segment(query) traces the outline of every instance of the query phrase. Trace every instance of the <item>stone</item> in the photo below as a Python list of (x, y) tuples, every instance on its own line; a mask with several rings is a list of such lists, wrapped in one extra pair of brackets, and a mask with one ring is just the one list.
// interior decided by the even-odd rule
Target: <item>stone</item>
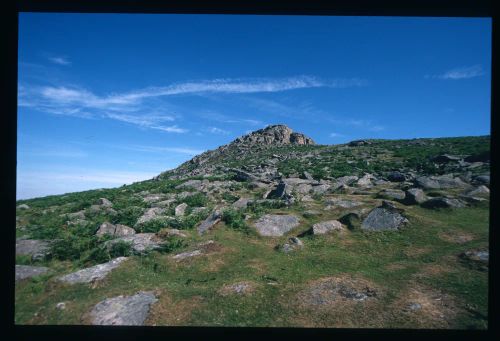
[(353, 147), (358, 146), (368, 145), (372, 143), (371, 142), (366, 140), (356, 140), (349, 142), (348, 145), (349, 146)]
[(219, 292), (222, 296), (225, 296), (229, 294), (236, 294), (243, 295), (251, 293), (253, 291), (253, 287), (250, 283), (244, 282), (241, 282), (229, 285), (224, 285)]
[(474, 178), (474, 182), (479, 184), (488, 185), (489, 187), (490, 183), (490, 175), (479, 175)]
[(417, 303), (411, 303), (408, 307), (409, 309), (413, 311), (420, 310), (422, 308), (421, 304)]
[(99, 198), (97, 202), (98, 205), (106, 207), (111, 207), (113, 206), (112, 202), (105, 198)]
[(384, 189), (378, 193), (378, 197), (393, 200), (403, 200), (405, 197), (405, 192), (401, 190), (395, 189)]
[(221, 221), (222, 215), (222, 213), (220, 209), (215, 209), (198, 227), (198, 233), (199, 235), (203, 235), (205, 233), (214, 226)]
[(295, 237), (290, 237), (292, 238), (289, 238), (287, 243), (286, 243), (281, 246), (281, 250), (285, 253), (287, 253), (303, 248), (303, 244), (301, 240), (299, 238)]
[(265, 236), (281, 236), (299, 225), (299, 220), (296, 216), (290, 215), (284, 215), (266, 214), (259, 218), (254, 224), (257, 231), (260, 235)]
[(281, 181), (277, 186), (276, 188), (269, 192), (269, 194), (264, 198), (267, 199), (285, 199), (289, 197), (291, 197), (291, 193), (292, 189), (291, 186), (286, 184), (285, 182)]
[(163, 242), (160, 238), (153, 233), (137, 233), (137, 234), (126, 236), (121, 237), (111, 240), (107, 241), (104, 245), (109, 248), (116, 243), (121, 241), (131, 243), (132, 250), (136, 253), (144, 253), (161, 247), (161, 245)]
[(411, 188), (406, 191), (405, 194), (404, 202), (407, 204), (411, 205), (416, 204), (421, 204), (427, 200), (427, 198), (425, 194), (422, 189), (416, 188)]
[(337, 220), (329, 220), (331, 221), (327, 221), (314, 224), (312, 228), (312, 231), (314, 235), (320, 235), (329, 233), (333, 231), (340, 231), (344, 229), (343, 225)]
[(469, 250), (459, 254), (459, 258), (465, 263), (471, 267), (483, 271), (488, 271), (489, 263), (489, 249), (472, 249), (474, 250)]
[(177, 186), (176, 185), (176, 189), (187, 188), (192, 188), (198, 190), (199, 190), (202, 188), (203, 184), (201, 180), (189, 180), (185, 182)]
[(365, 174), (364, 176), (359, 179), (356, 183), (357, 186), (360, 187), (367, 187), (372, 185), (372, 180), (375, 180), (375, 177), (371, 174)]
[(69, 284), (84, 283), (90, 283), (95, 281), (104, 279), (111, 271), (119, 266), (123, 262), (129, 258), (125, 257), (118, 257), (106, 263), (100, 264), (87, 268), (59, 277), (58, 280)]
[(334, 184), (335, 189), (340, 187), (343, 185), (349, 186), (358, 180), (358, 177), (356, 176), (342, 176), (344, 177), (340, 177), (335, 180), (335, 186)]
[(439, 155), (431, 159), (433, 162), (441, 164), (452, 162), (457, 162), (461, 160), (461, 157), (447, 154), (441, 154), (443, 155)]
[(304, 171), (302, 177), (305, 179), (310, 180), (314, 180), (313, 176), (308, 172), (306, 171)]
[(16, 255), (30, 255), (33, 260), (40, 260), (44, 258), (50, 254), (50, 243), (46, 241), (42, 240), (28, 239), (16, 239)]
[(429, 177), (425, 176), (417, 177), (415, 180), (415, 185), (424, 189), (439, 189), (460, 188), (464, 188), (471, 187), (467, 183), (463, 182), (460, 178), (456, 177), (456, 179), (450, 176), (444, 175), (442, 176), (431, 176)]
[(362, 205), (360, 202), (350, 200), (338, 199), (329, 199), (325, 201), (326, 208), (329, 209), (337, 207), (345, 208), (349, 208), (356, 207)]
[(321, 185), (313, 186), (312, 188), (312, 192), (315, 194), (323, 194), (327, 192), (331, 187), (330, 185), (326, 184), (319, 184)]
[(66, 308), (66, 303), (64, 302), (60, 302), (56, 304), (56, 309), (61, 310), (65, 310)]
[(152, 195), (148, 195), (144, 197), (143, 196), (143, 201), (147, 202), (148, 203), (158, 202), (158, 201), (162, 200), (165, 196), (161, 194), (150, 194)]
[(341, 217), (339, 220), (342, 224), (346, 226), (351, 230), (356, 229), (360, 227), (361, 220), (361, 216), (357, 213), (354, 212), (350, 212)]
[(154, 207), (146, 210), (146, 212), (140, 217), (138, 219), (135, 225), (140, 225), (152, 220), (163, 214), (166, 210), (166, 209), (159, 207)]
[(20, 204), (22, 205), (18, 205), (17, 208), (17, 209), (24, 210), (30, 209), (30, 207), (26, 204)]
[(175, 207), (175, 216), (184, 216), (185, 214), (185, 212), (188, 206), (186, 203), (182, 203)]
[(24, 279), (33, 277), (48, 273), (50, 270), (49, 268), (41, 266), (16, 265), (15, 268), (15, 280), (16, 282)]
[(465, 204), (461, 201), (457, 199), (451, 198), (440, 197), (436, 197), (428, 200), (421, 204), (422, 207), (431, 209), (440, 208), (460, 208), (465, 207)]
[(233, 171), (235, 173), (234, 180), (239, 181), (243, 181), (241, 182), (248, 181), (255, 181), (259, 179), (254, 175), (248, 172), (238, 169), (231, 169), (231, 171)]
[(248, 198), (239, 198), (238, 200), (234, 202), (231, 206), (234, 208), (239, 209), (243, 209), (247, 207), (248, 205), (249, 204), (253, 202), (253, 200)]
[(203, 254), (201, 250), (195, 250), (193, 251), (180, 253), (173, 256), (171, 257), (177, 261), (180, 261), (189, 258), (201, 255)]
[(490, 191), (487, 186), (481, 185), (469, 191), (466, 191), (464, 194), (468, 196), (474, 196), (472, 197), (480, 196), (489, 197), (490, 193)]
[(136, 234), (136, 232), (133, 228), (129, 227), (128, 226), (119, 224), (115, 225), (108, 222), (104, 222), (106, 223), (101, 224), (97, 232), (96, 231), (96, 235), (101, 236), (105, 234), (108, 234), (114, 237), (119, 237)]
[(405, 175), (400, 172), (396, 171), (392, 172), (387, 175), (387, 179), (392, 182), (404, 182), (406, 179)]
[(375, 231), (392, 230), (397, 230), (409, 221), (403, 216), (400, 213), (392, 204), (386, 203), (381, 206), (374, 209), (367, 216), (362, 223), (361, 228), (367, 230)]
[[(300, 194), (306, 194), (310, 193), (310, 192), (313, 188), (313, 186), (309, 184), (301, 184), (296, 187), (295, 186), (295, 191)], [(322, 186), (324, 186), (323, 184)]]
[(80, 220), (85, 220), (85, 211), (82, 210), (77, 212), (67, 214), (67, 218), (71, 220), (82, 219)]
[(113, 298), (109, 298), (95, 305), (90, 314), (93, 325), (114, 325), (139, 326), (143, 325), (148, 316), (151, 305), (158, 301), (154, 293), (150, 292), (139, 291), (139, 292), (132, 296), (125, 296), (121, 295)]

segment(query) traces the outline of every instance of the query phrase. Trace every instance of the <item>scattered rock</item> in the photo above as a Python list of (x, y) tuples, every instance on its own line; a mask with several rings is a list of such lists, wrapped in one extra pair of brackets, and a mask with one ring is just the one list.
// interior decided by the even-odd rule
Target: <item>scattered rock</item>
[(361, 226), (362, 229), (374, 231), (391, 230), (397, 230), (409, 221), (403, 216), (400, 213), (392, 204), (385, 202), (384, 201), (383, 205), (372, 210), (364, 220)]
[(427, 198), (425, 194), (422, 189), (416, 188), (411, 188), (405, 192), (405, 196), (404, 201), (405, 203), (410, 205), (417, 204), (421, 204), (427, 200)]
[(286, 199), (292, 197), (291, 193), (292, 189), (291, 185), (286, 184), (283, 180), (277, 186), (276, 188), (269, 192), (269, 194), (264, 198), (267, 199)]
[(111, 240), (107, 241), (104, 245), (110, 248), (116, 243), (121, 241), (131, 243), (132, 250), (137, 253), (143, 253), (159, 248), (163, 242), (160, 238), (153, 233), (136, 233), (138, 234), (127, 236), (121, 237)]
[(137, 221), (135, 225), (140, 225), (152, 220), (163, 214), (163, 213), (167, 211), (163, 208), (159, 207), (154, 207), (146, 210), (146, 211)]
[(105, 234), (108, 234), (114, 237), (120, 237), (130, 235), (132, 235), (136, 233), (134, 229), (125, 225), (121, 225), (121, 224), (114, 225), (108, 222), (104, 222), (106, 223), (101, 224), (99, 228), (96, 233), (96, 235), (101, 236)]
[(44, 258), (50, 254), (50, 243), (46, 241), (42, 240), (26, 239), (16, 239), (16, 255), (31, 255), (32, 260), (40, 260)]
[(121, 295), (113, 298), (109, 298), (97, 304), (90, 313), (93, 325), (143, 325), (149, 313), (151, 305), (158, 301), (155, 295), (151, 292), (145, 292), (141, 291), (132, 296), (125, 296)]
[(281, 236), (299, 225), (299, 220), (296, 216), (290, 215), (282, 215), (266, 214), (257, 220), (254, 225), (260, 235), (265, 236)]
[(481, 184), (488, 185), (489, 187), (490, 183), (490, 175), (479, 175), (474, 178), (474, 182)]
[(17, 265), (16, 265), (15, 268), (15, 280), (16, 282), (24, 279), (33, 277), (41, 275), (49, 272), (50, 270), (49, 268), (40, 266)]
[(329, 233), (333, 231), (340, 231), (344, 229), (343, 224), (336, 220), (329, 220), (331, 221), (327, 221), (314, 224), (312, 228), (312, 231), (314, 235), (319, 235)]
[(111, 207), (113, 206), (112, 202), (105, 198), (99, 198), (97, 202), (98, 205), (105, 207)]
[(465, 263), (473, 268), (483, 271), (488, 271), (489, 259), (489, 250), (485, 249), (475, 249), (460, 253), (459, 258)]
[(61, 310), (65, 310), (66, 308), (66, 303), (64, 302), (60, 302), (56, 304), (56, 309)]
[(457, 199), (441, 197), (435, 197), (437, 198), (432, 198), (428, 200), (421, 204), (422, 207), (431, 209), (440, 208), (460, 208), (465, 207), (465, 204), (461, 201)]
[(401, 200), (405, 199), (405, 192), (401, 191), (403, 190), (393, 189), (384, 189), (378, 193), (378, 197), (393, 200)]
[(183, 238), (187, 237), (187, 235), (181, 231), (177, 229), (164, 228), (157, 232), (157, 236), (161, 238), (177, 237), (181, 237)]
[(482, 196), (489, 197), (490, 193), (490, 191), (487, 186), (481, 185), (469, 191), (465, 192), (465, 195), (470, 196), (474, 196), (472, 197), (478, 196)]
[(361, 217), (358, 213), (352, 212), (350, 212), (340, 218), (339, 221), (340, 222), (344, 225), (345, 225), (351, 230), (359, 228), (361, 224)]
[(235, 283), (230, 285), (226, 285), (222, 287), (219, 291), (219, 295), (220, 293), (223, 297), (224, 296), (232, 294), (244, 295), (252, 293), (254, 290), (254, 288), (252, 284), (248, 282), (238, 282), (240, 283)]
[(80, 220), (85, 220), (85, 211), (82, 210), (77, 212), (67, 214), (67, 218), (71, 220), (82, 219)]
[(302, 177), (305, 179), (310, 180), (314, 180), (313, 176), (308, 172), (306, 171), (304, 171)]
[(116, 268), (124, 261), (129, 258), (125, 257), (118, 257), (106, 263), (101, 264), (88, 268), (83, 269), (60, 277), (58, 279), (59, 281), (64, 282), (71, 284), (80, 283), (90, 283), (95, 281), (104, 279), (112, 270)]
[(171, 257), (177, 261), (180, 261), (189, 258), (201, 255), (203, 254), (201, 250), (195, 250), (193, 251), (180, 253), (173, 256)]
[(326, 184), (319, 184), (321, 185), (313, 186), (312, 189), (313, 193), (316, 194), (323, 194), (327, 192), (331, 187), (330, 185)]
[(253, 202), (253, 200), (248, 198), (240, 198), (232, 204), (232, 207), (238, 209), (242, 209), (246, 208), (248, 204)]
[(461, 157), (447, 154), (441, 154), (443, 155), (439, 155), (431, 159), (433, 162), (441, 164), (452, 162), (457, 162), (461, 160)]
[(281, 249), (284, 253), (288, 253), (303, 248), (303, 244), (301, 240), (299, 238), (295, 237), (290, 237), (292, 238), (289, 238), (287, 243), (286, 243), (281, 246), (278, 245), (277, 249)]
[(186, 210), (188, 206), (186, 203), (182, 203), (175, 207), (175, 216), (184, 216), (185, 214), (185, 210)]
[(148, 203), (152, 203), (157, 202), (163, 199), (165, 196), (161, 194), (150, 194), (152, 195), (148, 195), (144, 197), (143, 196), (143, 201), (147, 202)]
[(367, 187), (372, 185), (372, 180), (375, 180), (375, 177), (371, 174), (365, 174), (364, 176), (359, 179), (356, 183), (357, 186), (360, 187)]
[(219, 223), (222, 217), (222, 214), (220, 209), (215, 209), (198, 227), (198, 231), (199, 235), (201, 235), (205, 233), (214, 226), (218, 223)]
[(400, 172), (396, 171), (395, 171), (393, 172), (392, 172), (387, 175), (387, 179), (392, 182), (402, 182), (406, 181), (406, 178), (404, 174)]
[(201, 180), (189, 180), (185, 182), (177, 186), (176, 185), (176, 189), (187, 188), (192, 188), (196, 190), (200, 190), (203, 186), (203, 184)]

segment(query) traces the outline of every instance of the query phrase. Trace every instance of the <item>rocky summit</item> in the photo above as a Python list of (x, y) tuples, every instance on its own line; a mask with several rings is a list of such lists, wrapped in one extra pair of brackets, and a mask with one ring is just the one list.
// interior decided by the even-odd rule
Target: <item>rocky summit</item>
[(115, 188), (72, 193), (18, 201), (16, 205), (16, 324), (70, 324), (176, 326), (323, 327), (488, 329), (488, 301), (490, 178), (490, 136), (402, 139), (363, 139), (335, 145), (319, 145), (310, 137), (283, 125), (272, 125), (240, 137), (216, 149), (207, 151), (151, 179)]

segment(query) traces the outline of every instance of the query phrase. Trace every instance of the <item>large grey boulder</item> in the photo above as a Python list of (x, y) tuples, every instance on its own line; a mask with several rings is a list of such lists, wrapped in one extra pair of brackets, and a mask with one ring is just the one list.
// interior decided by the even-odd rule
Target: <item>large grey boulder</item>
[(49, 268), (40, 266), (17, 265), (16, 265), (15, 268), (15, 280), (16, 282), (24, 279), (33, 277), (41, 275), (49, 272), (50, 270)]
[(427, 200), (427, 198), (425, 194), (422, 189), (416, 188), (411, 188), (406, 191), (405, 194), (404, 202), (409, 205), (417, 204), (421, 204)]
[(136, 294), (131, 296), (125, 296), (121, 295), (113, 298), (109, 298), (99, 303), (91, 310), (90, 315), (93, 325), (131, 325), (138, 326), (143, 325), (147, 317), (148, 317), (151, 305), (158, 301), (155, 295), (151, 292), (145, 292), (141, 291)]
[(119, 266), (123, 262), (128, 259), (125, 257), (119, 257), (106, 263), (101, 264), (88, 268), (83, 269), (60, 277), (58, 279), (59, 281), (71, 284), (82, 283), (90, 283), (95, 281), (104, 279), (111, 271)]
[(308, 194), (313, 188), (313, 186), (309, 184), (299, 184), (298, 186), (294, 188), (295, 191), (300, 194)]
[(153, 233), (139, 233), (132, 235), (126, 236), (107, 241), (104, 245), (110, 249), (113, 245), (121, 241), (131, 243), (132, 250), (136, 253), (145, 253), (155, 249), (160, 248), (164, 241)]
[(383, 205), (372, 210), (364, 220), (361, 225), (362, 229), (374, 231), (393, 230), (397, 230), (409, 221), (405, 217), (401, 215), (400, 210), (396, 209), (392, 204), (384, 203)]
[(344, 229), (343, 225), (337, 220), (329, 220), (331, 221), (327, 221), (314, 224), (312, 228), (312, 231), (314, 235), (320, 235), (329, 233), (335, 231), (340, 231)]
[(465, 207), (465, 204), (461, 201), (457, 199), (451, 198), (439, 197), (435, 197), (437, 198), (432, 198), (424, 202), (421, 206), (425, 208), (435, 209), (436, 208), (460, 208)]
[(220, 209), (215, 209), (198, 227), (198, 231), (199, 235), (201, 235), (205, 233), (214, 226), (221, 221), (222, 217), (222, 213)]
[(358, 180), (358, 177), (356, 176), (342, 176), (344, 177), (340, 177), (335, 180), (335, 185), (332, 187), (337, 188), (338, 188), (344, 185), (348, 186), (352, 184)]
[(265, 236), (281, 236), (299, 225), (299, 220), (296, 216), (290, 215), (282, 215), (266, 214), (257, 220), (254, 224), (256, 229), (260, 235)]
[(356, 185), (359, 187), (368, 187), (372, 185), (372, 181), (377, 179), (371, 174), (365, 174), (365, 175), (358, 180), (357, 179)]
[(137, 232), (132, 228), (127, 226), (119, 224), (115, 225), (108, 222), (104, 222), (106, 223), (101, 224), (99, 228), (96, 233), (96, 235), (101, 236), (108, 234), (114, 237), (119, 237), (136, 234), (135, 233)]
[(50, 254), (50, 243), (46, 241), (42, 240), (26, 239), (16, 239), (16, 255), (30, 255), (32, 258), (32, 260), (39, 260)]

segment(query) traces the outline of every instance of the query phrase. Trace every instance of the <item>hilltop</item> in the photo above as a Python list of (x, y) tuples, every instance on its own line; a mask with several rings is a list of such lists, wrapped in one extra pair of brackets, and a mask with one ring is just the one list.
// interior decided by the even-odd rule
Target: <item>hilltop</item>
[(18, 201), (16, 224), (16, 324), (135, 324), (158, 325), (358, 327), (412, 328), (487, 328), (488, 221), (489, 215), (489, 136), (390, 140), (370, 139), (335, 145), (317, 145), (312, 138), (283, 125), (272, 125), (243, 136), (214, 150), (208, 151), (152, 179), (113, 189), (104, 189)]

